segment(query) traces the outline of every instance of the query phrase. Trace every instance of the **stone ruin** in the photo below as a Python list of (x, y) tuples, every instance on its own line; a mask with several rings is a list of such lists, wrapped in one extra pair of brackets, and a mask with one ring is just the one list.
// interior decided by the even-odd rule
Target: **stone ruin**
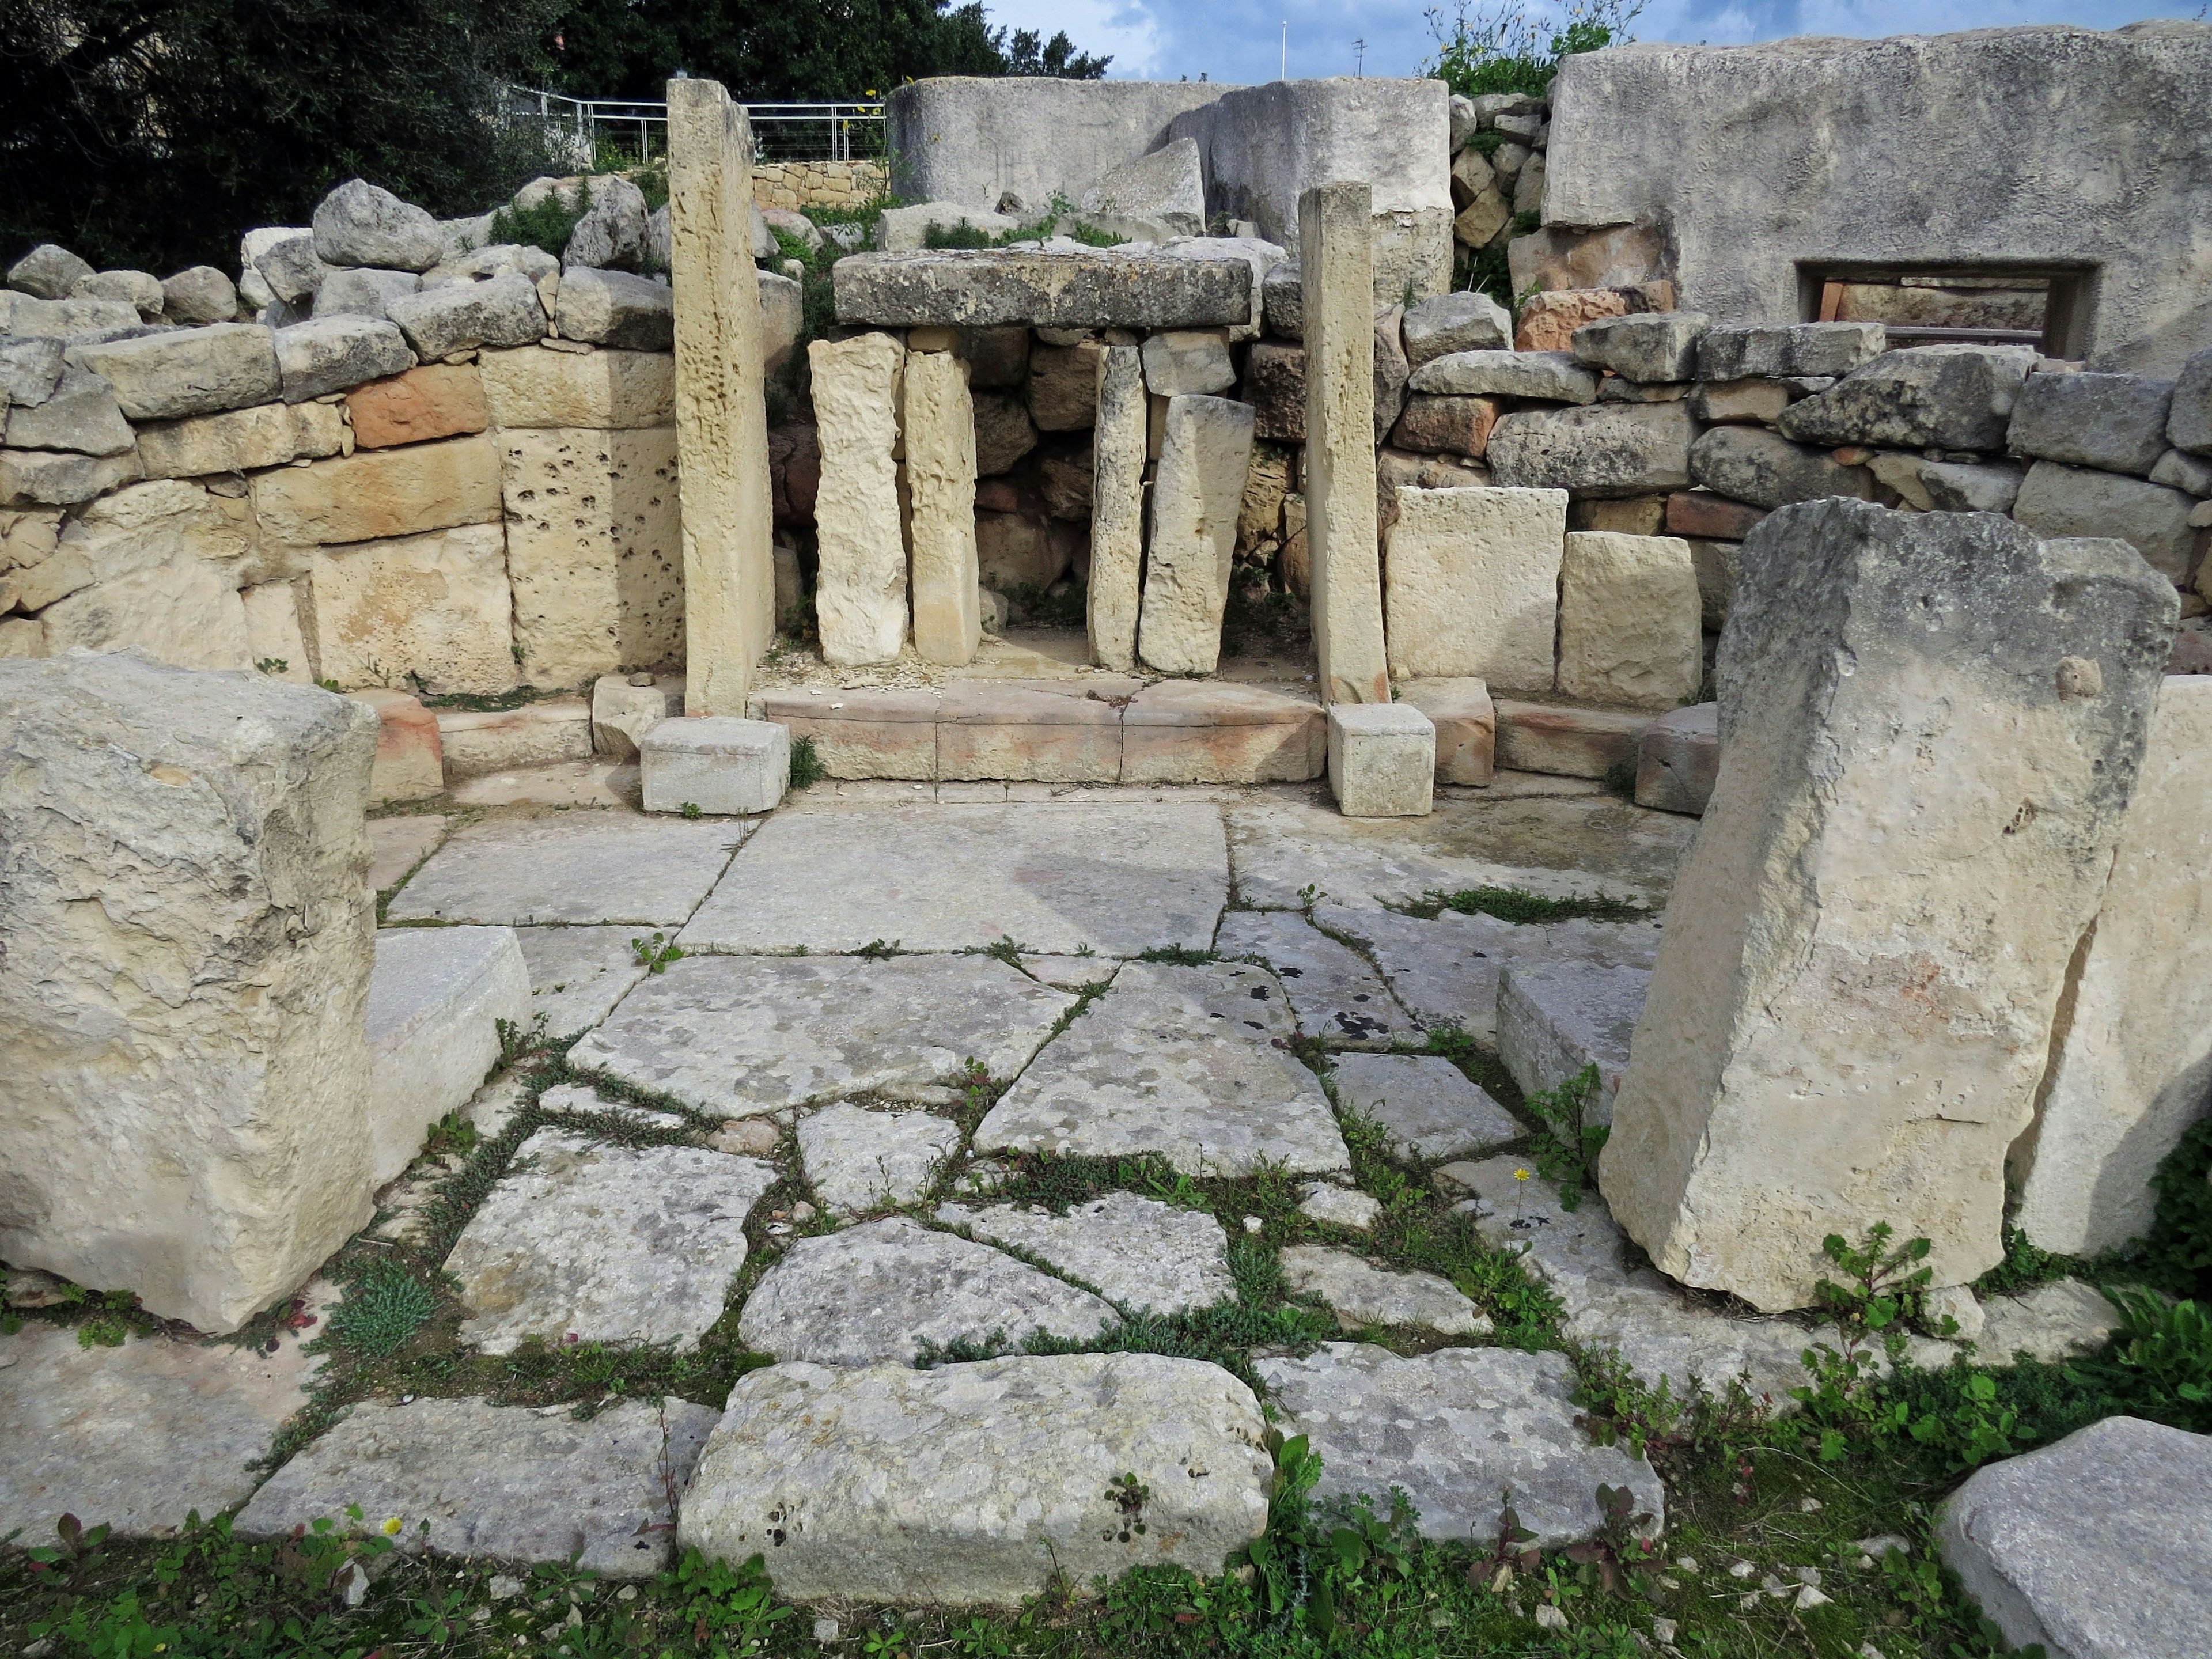
[[(1076, 1341), (1147, 1303), (1097, 1231), (1143, 1240), (1180, 1308), (1226, 1284), (1225, 1243), (1120, 1192), (1064, 1218), (975, 1206), (1018, 1155), (1158, 1153), (1188, 1173), (1270, 1161), (1347, 1237), (1371, 1226), (1331, 1101), (1371, 1108), (1561, 1300), (1574, 1341), (1613, 1348), (1645, 1379), (1787, 1398), (1828, 1233), (1929, 1240), (1962, 1337), (2056, 1354), (2112, 1321), (2081, 1288), (1985, 1311), (1964, 1288), (1998, 1261), (2008, 1216), (2035, 1244), (2078, 1255), (2143, 1236), (2151, 1172), (2212, 1103), (2212, 313), (2176, 228), (2201, 133), (2176, 128), (2157, 190), (2060, 214), (2047, 186), (2106, 159), (2113, 111), (2212, 78), (2201, 26), (1740, 49), (1628, 48), (1569, 60), (1549, 100), (1449, 98), (1439, 82), (1322, 82), (1267, 87), (931, 81), (892, 100), (893, 186), (915, 199), (830, 268), (836, 324), (796, 349), (802, 307), (778, 263), (744, 114), (711, 82), (671, 83), (669, 202), (574, 180), (586, 209), (562, 259), (440, 221), (358, 179), (306, 228), (252, 232), (236, 282), (199, 267), (162, 283), (45, 247), (0, 292), (0, 987), (20, 1062), (1, 1090), (0, 1256), (206, 1332), (235, 1331), (424, 1196), (418, 1152), (448, 1112), (490, 1135), (515, 1102), (478, 1089), (536, 1004), (605, 984), (573, 1054), (665, 1108), (533, 1094), (528, 1153), (453, 1245), (462, 1338), (693, 1342), (722, 1315), (757, 1213), (795, 1156), (809, 1191), (860, 1221), (775, 1249), (738, 1318), (775, 1365), (681, 1411), (684, 1543), (740, 1559), (759, 1547), (759, 1513), (879, 1471), (871, 1435), (793, 1444), (793, 1412), (951, 1425), (895, 1470), (911, 1507), (949, 1470), (994, 1459), (992, 1504), (1043, 1517), (1008, 1543), (825, 1507), (777, 1583), (795, 1595), (1009, 1601), (1036, 1589), (1038, 1539), (1100, 1572), (1127, 1558), (1089, 1546), (1079, 1491), (1164, 1413), (1195, 1435), (1174, 1560), (1214, 1571), (1265, 1518), (1258, 1402), (1198, 1363), (1139, 1354), (979, 1361), (972, 1394), (908, 1365), (916, 1345), (988, 1338), (995, 1321)], [(1420, 1437), (1417, 1468), (1390, 1463), (1386, 1430), (1424, 1389), (1572, 1447), (1580, 1492), (1532, 1484), (1526, 1509), (1547, 1540), (1588, 1536), (1593, 1480), (1660, 1489), (1571, 1435), (1564, 1361), (1477, 1346), (1267, 1358), (1256, 1372), (1333, 1465), (1422, 1483), (1422, 1508), (1498, 1480), (1468, 1446)], [(1419, 896), (1408, 869), (1585, 891), (1593, 855), (1419, 841), (1514, 779), (1611, 781), (1660, 849), (1665, 927), (1573, 921), (1532, 928), (1376, 906)], [(411, 1503), (433, 1444), (480, 1446), (493, 1462), (617, 1470), (650, 1516), (660, 1429), (610, 1413), (588, 1433), (520, 1434), (483, 1400), (363, 1407), (252, 1496), (246, 1530), (313, 1516), (349, 1480)], [(1523, 1124), (1444, 1063), (1392, 1052), (1450, 1023), (1488, 1047), (1529, 1094), (1595, 1067), (1610, 1127), (1595, 1201), (1571, 1212), (1516, 1188)], [(1347, 1325), (1481, 1338), (1487, 1317), (1444, 1281), (1390, 1273), (1334, 1246), (1282, 1253), (1286, 1279)], [(2035, 137), (2033, 188), (2008, 194), (1971, 167), (1909, 215), (1894, 200), (1900, 155), (1986, 154), (1974, 124), (2049, 102), (2053, 46), (2077, 77)], [(368, 878), (364, 811), (538, 799), (532, 780), (565, 767), (564, 803), (637, 806), (410, 840)], [(1736, 104), (1885, 109), (1815, 188)], [(1239, 654), (1228, 627), (1240, 591), (1304, 607), (1311, 657)], [(960, 1055), (1013, 1084), (963, 1143), (950, 1095)], [(1343, 827), (1284, 829), (1261, 786), (1327, 784)], [(798, 744), (853, 803), (778, 811)], [(552, 1525), (526, 1505), (466, 1547), (531, 1559)], [(1453, 286), (1455, 259), (1504, 255), (1515, 308)], [(620, 939), (659, 926), (699, 959), (630, 972)], [(1711, 167), (1653, 168), (1654, 136), (1719, 132)], [(1337, 1049), (1328, 1085), (1280, 1056), (1291, 1035)], [(225, 1431), (264, 1441), (289, 1406), (265, 1393)], [(76, 1479), (67, 1427), (50, 1429), (37, 1480)], [(617, 1113), (663, 1137), (640, 1151), (593, 1137)], [(191, 1488), (206, 1509), (247, 1498), (234, 1469)], [(1080, 631), (1017, 618), (1080, 594)], [(43, 1496), (9, 1492), (0, 1521), (49, 1522)], [(979, 815), (956, 831), (868, 793)], [(960, 1158), (960, 1203), (910, 1208)], [(1226, 786), (1224, 820), (1163, 786)], [(595, 1534), (602, 1570), (652, 1570)]]

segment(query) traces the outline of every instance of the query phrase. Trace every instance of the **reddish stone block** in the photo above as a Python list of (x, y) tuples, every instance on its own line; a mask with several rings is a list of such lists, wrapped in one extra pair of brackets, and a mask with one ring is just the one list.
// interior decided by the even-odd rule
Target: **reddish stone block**
[(1321, 705), (1308, 698), (1255, 686), (1218, 681), (1158, 681), (1138, 693), (1123, 714), (1121, 781), (1126, 783), (1249, 783), (1310, 781), (1323, 775), (1327, 755), (1327, 720)]
[(1705, 490), (1678, 491), (1668, 496), (1665, 531), (1669, 535), (1723, 540), (1741, 540), (1766, 514), (1766, 510)]
[(1497, 711), (1485, 681), (1476, 677), (1407, 681), (1400, 690), (1400, 700), (1427, 714), (1436, 728), (1436, 783), (1479, 787), (1491, 784), (1494, 773)]
[(357, 448), (370, 449), (394, 447), (483, 431), (491, 422), (478, 369), (472, 363), (463, 365), (432, 364), (355, 388), (345, 398)]
[(1653, 715), (1579, 707), (1497, 700), (1495, 762), (1499, 768), (1559, 775), (1602, 779), (1618, 767), (1633, 770), (1638, 763), (1639, 740)]
[(345, 694), (377, 712), (380, 728), (371, 780), (372, 805), (424, 799), (441, 793), (445, 788), (441, 735), (436, 715), (411, 694), (371, 688)]
[(811, 737), (828, 777), (933, 781), (937, 776), (938, 692), (929, 689), (844, 690), (810, 688), (785, 688), (758, 694), (752, 701), (752, 717), (787, 725), (794, 741)]

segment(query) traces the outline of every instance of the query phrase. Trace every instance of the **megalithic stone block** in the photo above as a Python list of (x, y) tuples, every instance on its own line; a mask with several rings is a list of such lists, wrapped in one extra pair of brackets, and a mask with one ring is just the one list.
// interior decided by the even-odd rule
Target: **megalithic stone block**
[(1678, 881), (1600, 1170), (1613, 1214), (1667, 1274), (1777, 1310), (1812, 1304), (1827, 1234), (1859, 1241), (1875, 1223), (1930, 1242), (1934, 1284), (1966, 1283), (2000, 1260), (2006, 1150), (2030, 1119), (2068, 968), (2103, 898), (2179, 607), (2172, 587), (2121, 542), (2047, 541), (1993, 515), (1904, 514), (1836, 497), (1782, 508), (1751, 534), (1717, 661), (1723, 749), (1718, 782)]
[(1309, 188), (1300, 197), (1300, 253), (1304, 289), (1306, 403), (1304, 470), (1312, 625), (1322, 693), (1326, 702), (1388, 702), (1390, 695), (1384, 647), (1375, 471), (1373, 234), (1370, 186), (1363, 183), (1338, 183)]
[(1103, 666), (1126, 672), (1135, 662), (1143, 556), (1143, 471), (1146, 456), (1148, 405), (1138, 346), (1109, 346), (1098, 352), (1091, 527), (1091, 563), (1087, 602), (1089, 641), (1093, 659)]
[(1212, 674), (1217, 664), (1235, 548), (1236, 528), (1254, 440), (1255, 412), (1250, 405), (1216, 397), (1191, 395), (1169, 398), (1161, 461), (1152, 491), (1152, 528), (1139, 635), (1139, 651), (1146, 665), (1163, 672)]
[(688, 713), (743, 716), (754, 665), (774, 638), (773, 506), (766, 432), (761, 307), (751, 248), (753, 141), (746, 112), (714, 81), (681, 79), (668, 82), (670, 216), (678, 441), (682, 477)]
[(833, 667), (892, 661), (898, 653), (908, 624), (907, 562), (896, 461), (903, 348), (891, 335), (873, 331), (842, 341), (815, 341), (809, 348), (821, 463), (815, 513), (819, 559), (816, 604), (823, 658)]
[(911, 598), (915, 652), (927, 662), (958, 666), (971, 661), (981, 639), (981, 610), (975, 510), (976, 451), (973, 405), (968, 382), (968, 365), (949, 351), (909, 353), (906, 362), (903, 396), (906, 469), (910, 496)]

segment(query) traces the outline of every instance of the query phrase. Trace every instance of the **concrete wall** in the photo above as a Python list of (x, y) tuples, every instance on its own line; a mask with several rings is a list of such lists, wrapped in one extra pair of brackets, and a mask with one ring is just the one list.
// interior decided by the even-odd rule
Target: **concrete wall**
[(1737, 49), (1641, 45), (1568, 58), (1558, 79), (1543, 216), (1548, 227), (1651, 226), (1668, 239), (1683, 305), (1727, 322), (1768, 321), (1800, 314), (1799, 261), (2014, 262), (2088, 269), (2087, 315), (2073, 345), (2102, 369), (2170, 374), (2212, 337), (2212, 124), (2198, 118), (2212, 103), (2212, 26), (2154, 21), (2107, 33), (2060, 26), (1866, 41), (1808, 38)]

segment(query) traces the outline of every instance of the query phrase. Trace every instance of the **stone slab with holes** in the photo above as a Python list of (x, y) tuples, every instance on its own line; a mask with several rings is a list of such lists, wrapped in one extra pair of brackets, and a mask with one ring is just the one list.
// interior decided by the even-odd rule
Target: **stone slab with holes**
[(744, 822), (695, 822), (648, 818), (621, 811), (576, 811), (539, 817), (494, 819), (454, 831), (395, 898), (386, 915), (391, 921), (433, 921), (514, 926), (528, 924), (612, 924), (675, 929), (690, 919), (753, 826)]
[(1288, 912), (1235, 911), (1224, 916), (1215, 948), (1224, 957), (1259, 957), (1278, 975), (1303, 1033), (1339, 1045), (1382, 1043), (1416, 1033), (1415, 1023), (1401, 1008), (1372, 967), (1353, 950), (1310, 924), (1302, 915)]

